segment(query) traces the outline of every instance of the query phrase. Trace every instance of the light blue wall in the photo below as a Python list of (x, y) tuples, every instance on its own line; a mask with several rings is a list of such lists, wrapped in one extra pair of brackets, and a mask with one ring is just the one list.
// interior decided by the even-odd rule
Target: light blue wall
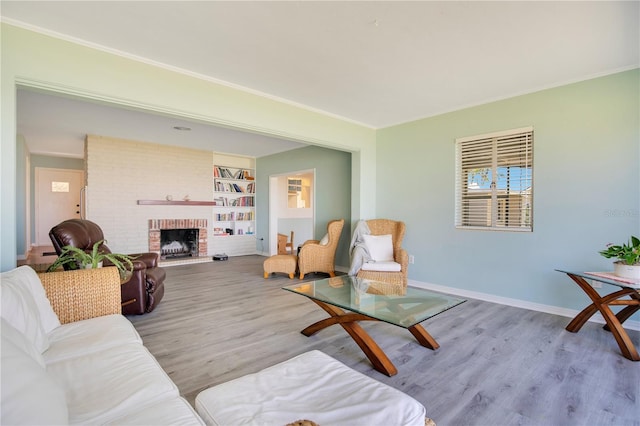
[[(640, 73), (638, 69), (513, 98), (380, 130), (377, 145), (377, 216), (404, 220), (408, 228), (404, 246), (415, 258), (415, 264), (409, 266), (409, 279), (565, 308), (582, 309), (586, 304), (586, 296), (564, 275), (554, 271), (554, 267), (585, 271), (612, 270), (611, 262), (597, 254), (609, 242), (623, 243), (633, 234), (640, 235), (640, 126), (639, 89)], [(528, 233), (459, 230), (454, 228), (455, 178), (455, 138), (529, 126), (534, 127), (534, 232)]]
[(294, 232), (294, 249), (295, 249), (307, 240), (314, 239), (313, 231), (312, 230), (314, 226), (312, 218), (278, 218), (278, 233), (285, 235), (289, 238), (292, 231)]
[(330, 220), (345, 218), (345, 223), (336, 255), (336, 265), (348, 268), (349, 264), (348, 247), (350, 243), (351, 191), (351, 153), (314, 146), (310, 146), (270, 156), (261, 157), (256, 160), (256, 199), (257, 237), (265, 238), (263, 246), (269, 248), (269, 237), (268, 233), (269, 225), (269, 207), (268, 203), (269, 177), (295, 170), (304, 170), (315, 169), (315, 239), (319, 239), (327, 232), (327, 224)]

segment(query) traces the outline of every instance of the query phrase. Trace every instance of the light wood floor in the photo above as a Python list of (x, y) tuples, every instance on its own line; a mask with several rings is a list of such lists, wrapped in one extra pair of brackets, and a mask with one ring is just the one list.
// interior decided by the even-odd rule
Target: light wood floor
[[(201, 390), (274, 364), (311, 349), (319, 349), (358, 371), (405, 392), (425, 405), (428, 415), (439, 425), (638, 425), (640, 421), (640, 365), (622, 357), (613, 337), (598, 324), (588, 324), (577, 334), (566, 332), (568, 318), (474, 300), (465, 303), (423, 323), (424, 327), (442, 346), (434, 352), (419, 345), (408, 331), (385, 323), (361, 323), (398, 368), (398, 374), (390, 378), (374, 371), (366, 357), (340, 326), (330, 327), (309, 338), (299, 333), (304, 327), (327, 316), (316, 305), (304, 297), (282, 290), (282, 286), (298, 282), (282, 274), (262, 279), (262, 256), (241, 256), (224, 261), (167, 268), (166, 294), (159, 306), (150, 314), (129, 317), (141, 335), (146, 345), (191, 404)], [(639, 347), (640, 333), (629, 331), (632, 338)]]

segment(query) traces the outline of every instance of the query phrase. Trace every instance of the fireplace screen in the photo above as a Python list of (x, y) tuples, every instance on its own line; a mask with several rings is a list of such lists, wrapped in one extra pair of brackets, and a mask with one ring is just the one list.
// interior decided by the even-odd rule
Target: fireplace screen
[(161, 230), (161, 258), (163, 259), (183, 257), (198, 257), (198, 239), (199, 229), (171, 229), (169, 230)]

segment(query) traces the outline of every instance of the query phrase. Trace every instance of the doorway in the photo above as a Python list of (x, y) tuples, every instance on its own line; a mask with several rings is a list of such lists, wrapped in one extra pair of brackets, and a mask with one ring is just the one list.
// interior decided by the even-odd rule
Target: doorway
[(289, 236), (292, 231), (294, 232), (294, 242), (293, 252), (297, 254), (297, 247), (307, 240), (314, 238), (315, 220), (315, 169), (296, 171), (270, 176), (269, 185), (269, 255), (277, 254), (278, 233)]
[(80, 218), (83, 213), (85, 207), (81, 201), (81, 192), (84, 187), (84, 170), (58, 169), (35, 167), (35, 231), (36, 235), (35, 242), (36, 246), (52, 246), (48, 233), (52, 227), (65, 220), (73, 218)]

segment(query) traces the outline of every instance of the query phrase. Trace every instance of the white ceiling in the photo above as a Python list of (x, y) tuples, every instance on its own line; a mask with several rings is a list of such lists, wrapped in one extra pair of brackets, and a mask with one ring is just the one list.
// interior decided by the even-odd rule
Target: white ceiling
[[(492, 101), (633, 68), (640, 65), (640, 1), (499, 2), (370, 1), (195, 1), (33, 1), (23, 2), (2, 0), (2, 21), (157, 64), (162, 64), (210, 79), (376, 128), (380, 128)], [(17, 115), (22, 129), (40, 126), (42, 118), (29, 116), (40, 95), (31, 94)], [(57, 109), (48, 112), (51, 126), (56, 124)], [(282, 144), (277, 152), (295, 147)], [(132, 135), (143, 130), (131, 128)], [(132, 120), (131, 126), (144, 121)]]

